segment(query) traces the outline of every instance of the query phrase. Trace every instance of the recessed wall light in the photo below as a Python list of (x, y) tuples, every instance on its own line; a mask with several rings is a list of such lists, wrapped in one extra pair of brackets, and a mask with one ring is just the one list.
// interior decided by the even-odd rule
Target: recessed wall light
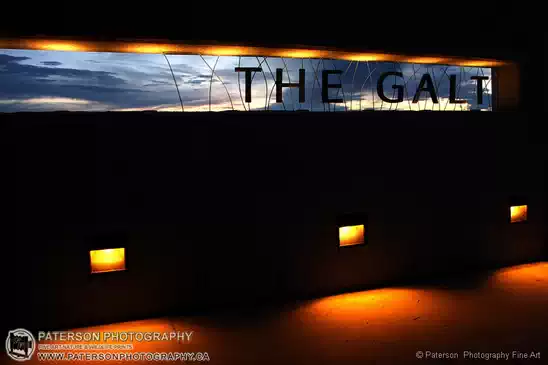
[(514, 206), (510, 206), (510, 222), (513, 223), (523, 222), (527, 221), (527, 216), (528, 206), (526, 205), (518, 205)]
[(339, 239), (339, 247), (344, 247), (362, 245), (366, 243), (367, 223), (367, 216), (363, 213), (353, 213), (349, 214), (345, 214), (337, 218), (337, 222)]
[(125, 248), (109, 248), (111, 249), (91, 250), (90, 253), (90, 259), (91, 273), (100, 273), (118, 271), (122, 271), (126, 269), (125, 260)]
[(357, 245), (364, 244), (365, 242), (365, 229), (364, 225), (356, 225), (350, 226), (339, 227), (339, 246), (341, 247)]

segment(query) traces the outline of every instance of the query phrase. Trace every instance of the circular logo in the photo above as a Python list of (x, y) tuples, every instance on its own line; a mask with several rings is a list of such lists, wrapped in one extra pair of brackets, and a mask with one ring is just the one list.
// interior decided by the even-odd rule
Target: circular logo
[(5, 345), (8, 356), (14, 360), (19, 361), (25, 361), (30, 360), (35, 350), (36, 346), (36, 342), (34, 337), (31, 332), (25, 329), (20, 328), (11, 331), (10, 330), (6, 339)]
[(422, 359), (424, 355), (422, 351), (418, 351), (416, 352), (416, 356), (418, 359)]

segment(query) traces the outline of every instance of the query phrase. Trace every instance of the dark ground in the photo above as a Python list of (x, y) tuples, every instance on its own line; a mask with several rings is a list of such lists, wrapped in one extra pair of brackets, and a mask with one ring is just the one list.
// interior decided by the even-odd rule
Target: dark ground
[[(395, 287), (351, 293), (299, 302), (276, 309), (265, 311), (251, 311), (237, 314), (171, 317), (85, 328), (77, 331), (147, 332), (194, 331), (190, 342), (134, 342), (134, 352), (206, 352), (212, 364), (383, 364), (391, 365), (423, 363), (436, 364), (454, 364), (485, 363), (485, 359), (466, 358), (463, 352), (478, 353), (509, 353), (509, 360), (489, 360), (510, 364), (544, 364), (548, 355), (548, 317), (545, 312), (548, 307), (548, 261), (438, 280), (429, 284), (404, 287)], [(441, 353), (457, 353), (457, 359), (434, 359), (427, 351)], [(540, 353), (540, 358), (519, 360), (518, 355), (533, 353)], [(425, 358), (417, 360), (417, 351), (422, 351)], [(39, 363), (35, 357), (30, 363)]]

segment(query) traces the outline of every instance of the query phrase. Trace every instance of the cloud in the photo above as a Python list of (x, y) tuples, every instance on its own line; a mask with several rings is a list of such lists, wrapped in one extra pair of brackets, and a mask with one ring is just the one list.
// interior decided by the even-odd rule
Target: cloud
[(141, 86), (146, 87), (157, 87), (161, 85), (163, 86), (167, 85), (171, 85), (173, 82), (170, 83), (166, 81), (160, 80), (152, 80), (148, 83)]
[[(177, 99), (174, 86), (170, 86), (170, 93), (149, 91), (138, 84), (139, 79), (127, 81), (122, 75), (113, 72), (59, 67), (52, 68), (20, 63), (22, 61), (32, 59), (28, 57), (18, 57), (0, 54), (0, 99), (15, 99), (22, 100), (47, 97), (54, 98), (66, 98), (84, 100), (92, 102), (120, 106), (145, 106), (170, 103)], [(146, 79), (146, 74), (140, 73), (143, 79)], [(28, 104), (23, 103), (18, 105), (27, 107)]]
[(40, 63), (48, 66), (59, 66), (63, 63), (56, 61), (43, 61)]
[(21, 61), (29, 60), (31, 58), (29, 57), (18, 57), (5, 54), (0, 54), (0, 65), (5, 65), (9, 63), (17, 63)]
[(39, 98), (0, 100), (0, 108), (6, 112), (14, 112), (19, 111), (22, 109), (26, 111), (57, 111), (61, 110), (66, 111), (79, 111), (83, 110), (94, 111), (105, 111), (109, 109), (109, 105), (93, 102), (86, 100), (70, 98), (44, 97)]

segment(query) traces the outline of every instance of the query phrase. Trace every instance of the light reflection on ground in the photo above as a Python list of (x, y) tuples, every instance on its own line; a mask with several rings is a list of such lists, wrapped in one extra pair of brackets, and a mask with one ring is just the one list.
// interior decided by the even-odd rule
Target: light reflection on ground
[[(489, 274), (477, 282), (476, 287), (457, 288), (445, 287), (441, 288), (421, 287), (389, 288), (343, 294), (305, 302), (293, 308), (251, 321), (226, 323), (213, 317), (156, 319), (85, 328), (77, 331), (149, 332), (193, 331), (192, 341), (185, 343), (174, 341), (134, 343), (134, 351), (179, 352), (207, 352), (212, 364), (313, 364), (348, 363), (408, 364), (418, 362), (415, 356), (417, 350), (460, 353), (459, 359), (450, 363), (470, 363), (463, 356), (463, 351), (495, 352), (500, 351), (541, 351), (548, 358), (546, 342), (548, 335), (548, 261), (505, 268)], [(30, 363), (39, 363), (35, 356)]]

